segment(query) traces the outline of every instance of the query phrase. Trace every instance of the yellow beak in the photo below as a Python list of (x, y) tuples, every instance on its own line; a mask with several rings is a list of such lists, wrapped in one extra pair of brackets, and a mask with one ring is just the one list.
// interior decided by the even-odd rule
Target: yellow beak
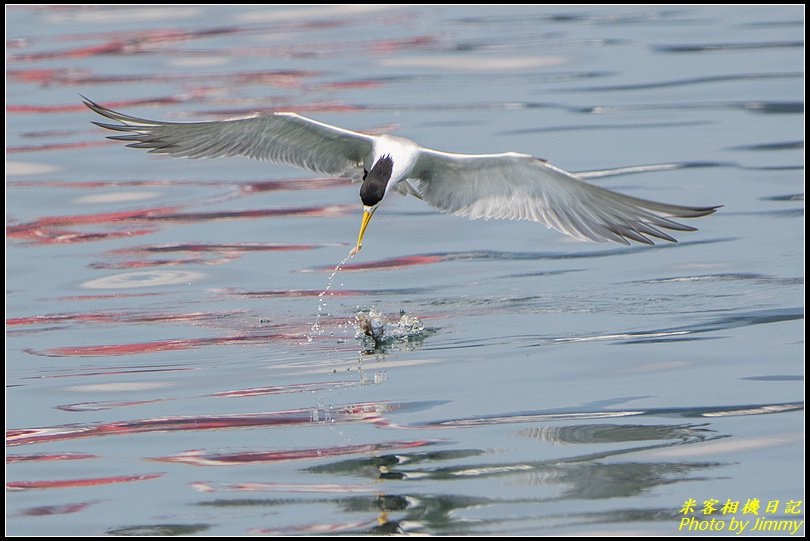
[(364, 206), (363, 211), (360, 228), (357, 240), (356, 245), (351, 252), (352, 255), (356, 254), (361, 249), (362, 245), (362, 240), (367, 226), (372, 216), (376, 209), (376, 206), (372, 207), (368, 206)]

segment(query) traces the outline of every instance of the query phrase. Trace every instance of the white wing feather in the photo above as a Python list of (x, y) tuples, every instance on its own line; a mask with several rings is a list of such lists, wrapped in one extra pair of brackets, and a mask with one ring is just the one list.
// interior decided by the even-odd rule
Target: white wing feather
[(293, 113), (281, 113), (261, 114), (218, 121), (181, 123), (148, 120), (127, 115), (108, 109), (85, 98), (85, 104), (95, 112), (121, 124), (94, 123), (102, 127), (128, 134), (109, 138), (129, 142), (130, 147), (148, 149), (153, 153), (192, 158), (211, 158), (239, 155), (302, 168), (325, 174), (336, 175), (354, 174), (359, 166), (362, 172), (363, 161), (372, 149), (374, 137), (312, 120)]
[[(627, 196), (590, 184), (563, 170), (529, 155), (514, 153), (475, 155), (447, 153), (421, 148), (409, 174), (392, 188), (396, 191), (421, 197), (430, 205), (447, 213), (477, 218), (532, 220), (582, 240), (607, 241), (628, 244), (628, 239), (652, 245), (648, 236), (676, 241), (659, 228), (689, 231), (695, 229), (672, 221), (667, 217), (695, 217), (710, 214), (719, 207), (691, 207), (667, 204)], [(85, 99), (85, 104), (95, 112), (120, 124), (93, 122), (99, 126), (126, 134), (109, 138), (129, 142), (130, 147), (147, 149), (151, 152), (193, 158), (209, 158), (240, 155), (308, 169), (319, 173), (359, 178), (363, 172), (364, 162), (382, 138), (321, 123), (293, 113), (260, 114), (218, 121), (182, 123), (155, 121), (122, 114)]]
[(693, 217), (711, 214), (718, 207), (689, 207), (655, 202), (624, 195), (590, 184), (563, 170), (526, 154), (511, 153), (482, 155), (453, 154), (423, 149), (411, 175), (418, 183), (417, 188), (425, 202), (442, 211), (471, 218), (529, 220), (537, 222), (581, 240), (606, 241), (628, 244), (628, 239), (648, 244), (654, 244), (647, 236), (676, 241), (659, 228), (687, 231), (695, 230), (671, 220), (666, 217)]

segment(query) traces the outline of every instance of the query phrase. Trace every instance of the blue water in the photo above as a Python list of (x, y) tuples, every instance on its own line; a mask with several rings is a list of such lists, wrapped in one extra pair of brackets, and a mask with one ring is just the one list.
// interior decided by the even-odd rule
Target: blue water
[[(7, 7), (6, 248), (6, 533), (10, 535), (395, 533), (556, 535), (669, 535), (688, 532), (680, 520), (803, 520), (804, 469), (804, 9), (798, 6), (230, 7), (60, 7)], [(356, 186), (288, 168), (239, 158), (199, 161), (151, 156), (107, 141), (79, 94), (134, 115), (176, 121), (217, 119), (258, 110), (290, 110), (347, 128), (401, 134), (431, 148), (463, 152), (526, 151), (568, 170), (588, 173), (591, 182), (635, 196), (697, 206), (724, 205), (718, 214), (692, 221), (697, 231), (677, 234), (680, 243), (626, 247), (576, 242), (532, 222), (476, 221), (441, 215), (414, 198), (390, 197), (371, 221), (361, 252), (328, 281), (353, 244), (361, 216)], [(375, 342), (362, 334), (355, 317), (372, 310), (387, 317), (388, 339)], [(401, 312), (422, 324), (396, 336)]]

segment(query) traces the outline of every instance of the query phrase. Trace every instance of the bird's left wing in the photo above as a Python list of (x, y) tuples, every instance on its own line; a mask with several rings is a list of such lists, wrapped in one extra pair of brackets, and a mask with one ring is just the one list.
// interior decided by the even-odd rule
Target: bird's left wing
[(563, 170), (527, 154), (509, 153), (485, 155), (452, 154), (423, 148), (410, 177), (417, 181), (417, 189), (428, 204), (450, 214), (481, 218), (532, 220), (581, 240), (606, 241), (629, 244), (628, 239), (652, 245), (649, 236), (671, 241), (676, 241), (660, 228), (687, 231), (696, 229), (673, 221), (667, 217), (695, 217), (710, 214), (718, 207), (690, 207), (656, 202), (624, 195), (590, 184)]
[(85, 98), (84, 104), (97, 113), (120, 124), (93, 122), (98, 126), (127, 134), (109, 137), (113, 139), (128, 142), (130, 147), (147, 149), (151, 152), (191, 158), (209, 158), (239, 155), (302, 168), (325, 174), (343, 175), (362, 166), (364, 158), (371, 152), (374, 137), (312, 120), (293, 113), (278, 113), (260, 114), (218, 121), (181, 123), (157, 121), (134, 117), (104, 107)]

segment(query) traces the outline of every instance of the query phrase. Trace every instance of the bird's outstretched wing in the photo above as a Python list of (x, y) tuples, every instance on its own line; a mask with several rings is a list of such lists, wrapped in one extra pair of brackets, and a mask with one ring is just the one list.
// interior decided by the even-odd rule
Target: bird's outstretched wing
[(675, 242), (674, 238), (660, 229), (691, 231), (696, 229), (673, 221), (669, 217), (691, 218), (713, 213), (718, 207), (689, 207), (656, 202), (623, 195), (586, 182), (559, 168), (526, 154), (510, 153), (486, 155), (452, 154), (423, 148), (411, 177), (417, 180), (417, 188), (425, 202), (442, 211), (475, 219), (480, 218), (531, 220), (581, 240), (608, 241), (625, 244), (632, 240), (646, 244), (654, 244), (648, 236)]
[(312, 120), (293, 113), (268, 113), (217, 121), (181, 123), (157, 121), (139, 118), (114, 111), (84, 98), (84, 104), (96, 113), (121, 124), (94, 122), (98, 126), (127, 134), (108, 137), (111, 139), (130, 142), (129, 147), (147, 149), (151, 152), (189, 158), (209, 158), (239, 155), (302, 168), (324, 174), (343, 175), (362, 166), (364, 158), (371, 152), (374, 137)]

